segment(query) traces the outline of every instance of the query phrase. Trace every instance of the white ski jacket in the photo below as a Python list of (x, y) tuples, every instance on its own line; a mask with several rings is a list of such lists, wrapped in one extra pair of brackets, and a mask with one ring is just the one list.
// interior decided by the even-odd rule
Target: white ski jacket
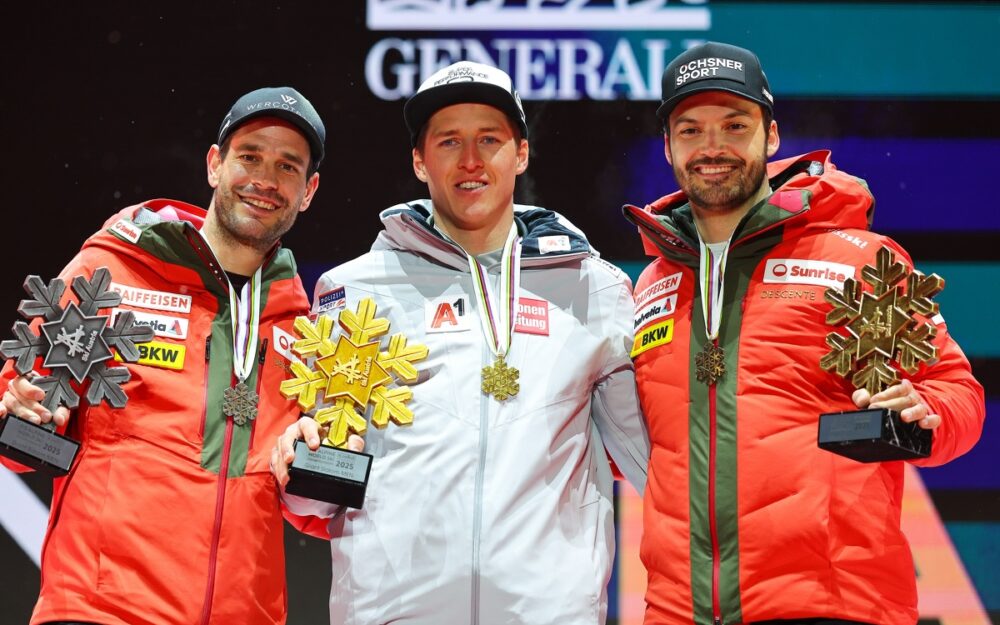
[[(503, 403), (482, 393), (480, 370), (494, 360), (482, 330), (466, 253), (428, 224), (429, 199), (391, 207), (380, 215), (385, 227), (369, 253), (326, 272), (318, 282), (312, 311), (333, 316), (369, 296), (377, 302), (377, 317), (389, 318), (390, 331), (429, 348), (428, 358), (415, 364), (421, 375), (412, 388), (413, 425), (367, 430), (365, 452), (375, 455), (363, 510), (348, 509), (285, 494), (283, 498), (293, 514), (329, 518), (332, 553), (331, 623), (335, 624), (454, 625), (592, 625), (606, 622), (608, 584), (614, 552), (612, 474), (605, 449), (639, 493), (644, 491), (649, 440), (638, 404), (631, 359), (633, 311), (630, 279), (619, 269), (601, 260), (581, 232), (556, 212), (516, 204), (516, 221), (523, 240), (519, 318), (506, 364), (520, 370), (520, 392)], [(487, 267), (495, 294), (500, 262)]]

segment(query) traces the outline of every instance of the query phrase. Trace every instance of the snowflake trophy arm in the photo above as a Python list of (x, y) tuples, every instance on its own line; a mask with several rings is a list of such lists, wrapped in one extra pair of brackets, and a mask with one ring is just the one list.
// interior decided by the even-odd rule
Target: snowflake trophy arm
[(43, 317), (48, 321), (56, 320), (63, 314), (63, 310), (59, 303), (66, 287), (64, 282), (58, 278), (52, 279), (47, 286), (39, 276), (32, 275), (27, 277), (23, 285), (24, 289), (35, 298), (21, 301), (17, 311), (26, 318)]
[(299, 408), (303, 411), (309, 411), (316, 405), (316, 393), (326, 385), (326, 378), (322, 372), (312, 370), (300, 362), (294, 360), (291, 364), (292, 373), (296, 377), (281, 382), (279, 388), (280, 393), (287, 399), (297, 396)]
[(105, 267), (100, 267), (94, 271), (93, 276), (89, 281), (82, 276), (75, 277), (72, 282), (72, 290), (77, 295), (79, 302), (78, 307), (85, 316), (95, 315), (99, 309), (112, 308), (121, 303), (121, 294), (107, 289), (111, 282), (110, 271)]
[(417, 344), (408, 345), (406, 337), (401, 333), (391, 336), (387, 352), (381, 352), (378, 358), (379, 363), (385, 368), (392, 371), (402, 379), (408, 382), (414, 382), (418, 376), (417, 369), (411, 364), (427, 357), (429, 350), (425, 345)]
[(130, 371), (125, 367), (103, 367), (92, 370), (89, 375), (90, 384), (86, 394), (86, 399), (91, 405), (95, 405), (103, 399), (114, 408), (122, 408), (126, 405), (128, 397), (121, 386), (130, 379)]
[(13, 326), (13, 331), (17, 339), (0, 341), (0, 353), (6, 359), (15, 359), (14, 368), (19, 375), (25, 375), (33, 369), (36, 359), (44, 353), (48, 346), (48, 342), (44, 337), (33, 333), (27, 323), (19, 321)]
[(319, 410), (314, 417), (315, 421), (322, 426), (328, 428), (328, 433), (323, 443), (336, 447), (342, 448), (346, 446), (349, 435), (353, 433), (363, 436), (367, 430), (367, 424), (363, 416), (357, 412), (351, 399), (347, 398), (339, 398), (333, 406)]
[(317, 319), (315, 324), (311, 323), (307, 317), (302, 316), (295, 318), (294, 327), (302, 337), (293, 344), (292, 351), (302, 357), (316, 356), (321, 357), (327, 356), (335, 351), (335, 346), (330, 338), (333, 327), (333, 318), (321, 315)]
[(109, 345), (113, 345), (123, 360), (133, 363), (139, 359), (140, 354), (136, 344), (151, 341), (154, 337), (154, 330), (149, 326), (135, 324), (135, 317), (132, 311), (124, 310), (117, 316), (113, 325), (106, 327), (103, 333), (103, 337)]
[(342, 311), (339, 316), (339, 322), (341, 326), (349, 335), (350, 340), (357, 345), (370, 342), (374, 338), (381, 336), (388, 331), (390, 324), (389, 320), (385, 318), (375, 318), (377, 307), (373, 298), (364, 298), (358, 304), (357, 313), (347, 310)]
[(829, 288), (824, 292), (824, 299), (834, 308), (826, 314), (826, 322), (830, 325), (838, 325), (860, 314), (860, 305), (862, 288), (860, 283), (849, 277), (844, 283), (843, 289)]

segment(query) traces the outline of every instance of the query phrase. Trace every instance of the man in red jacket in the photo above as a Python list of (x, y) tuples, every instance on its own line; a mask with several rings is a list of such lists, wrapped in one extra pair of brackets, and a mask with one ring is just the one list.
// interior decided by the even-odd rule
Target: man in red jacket
[[(7, 366), (0, 381), (3, 398), (0, 417), (18, 416), (39, 424), (53, 421), (82, 447), (68, 474), (54, 481), (52, 508), (41, 560), (41, 592), (30, 623), (163, 624), (269, 624), (285, 622), (286, 603), (282, 516), (276, 487), (267, 465), (273, 440), (299, 415), (295, 405), (278, 394), (279, 383), (287, 377), (279, 339), (292, 331), (293, 318), (310, 310), (291, 252), (278, 241), (311, 202), (318, 187), (325, 129), (314, 107), (294, 88), (258, 89), (239, 98), (222, 122), (216, 143), (207, 152), (207, 179), (214, 192), (208, 211), (176, 200), (155, 199), (120, 211), (87, 241), (59, 277), (91, 276), (99, 266), (110, 269), (111, 289), (123, 297), (118, 309), (130, 311), (157, 334), (137, 363), (125, 363), (131, 378), (123, 387), (130, 399), (124, 409), (82, 404), (71, 416), (64, 407), (50, 412), (40, 405), (41, 391)], [(234, 411), (230, 398), (241, 392), (246, 402)], [(23, 470), (5, 458), (3, 465)]]
[(985, 411), (982, 389), (940, 315), (919, 319), (936, 329), (936, 358), (874, 396), (818, 365), (828, 351), (825, 289), (842, 287), (846, 276), (861, 280), (861, 267), (874, 264), (876, 252), (886, 246), (911, 269), (910, 257), (891, 239), (868, 231), (873, 200), (864, 182), (836, 169), (827, 150), (769, 163), (780, 145), (772, 97), (758, 58), (748, 50), (712, 41), (683, 52), (665, 68), (659, 117), (664, 124), (665, 155), (682, 190), (641, 208), (625, 206), (625, 215), (639, 226), (647, 251), (654, 257), (635, 287), (636, 378), (652, 444), (644, 509), (643, 561), (649, 573), (646, 623), (869, 623), (911, 625), (918, 619), (913, 559), (900, 528), (902, 462), (861, 463), (817, 448), (818, 414), (869, 407), (898, 410), (902, 420), (933, 432), (933, 453), (913, 464), (939, 465), (966, 452), (979, 438)]

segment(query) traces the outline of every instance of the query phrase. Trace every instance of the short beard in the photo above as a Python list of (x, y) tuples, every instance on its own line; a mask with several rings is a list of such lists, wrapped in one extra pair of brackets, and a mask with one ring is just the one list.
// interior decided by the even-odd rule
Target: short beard
[[(240, 201), (236, 194), (236, 190), (225, 190), (220, 186), (214, 190), (213, 205), (219, 227), (219, 235), (224, 239), (256, 250), (263, 253), (271, 249), (293, 225), (303, 198), (298, 198), (293, 210), (289, 208), (289, 203), (283, 198), (277, 195), (268, 198), (278, 205), (277, 212), (285, 211), (284, 216), (266, 229), (256, 220), (240, 217), (233, 206)], [(255, 195), (261, 195), (261, 191), (256, 191)]]
[[(766, 157), (763, 153), (760, 158), (747, 162), (741, 159), (727, 158), (703, 158), (692, 161), (682, 168), (677, 164), (673, 165), (674, 174), (681, 188), (687, 196), (692, 205), (704, 210), (719, 211), (731, 211), (741, 207), (759, 191), (766, 175)], [(730, 165), (735, 167), (734, 177), (725, 181), (706, 183), (697, 180), (693, 171), (694, 167), (701, 165)]]

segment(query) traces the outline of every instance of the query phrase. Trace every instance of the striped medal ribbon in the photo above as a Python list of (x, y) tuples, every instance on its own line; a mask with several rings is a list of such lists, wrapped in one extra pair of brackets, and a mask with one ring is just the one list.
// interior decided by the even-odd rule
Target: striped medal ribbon
[(510, 232), (503, 247), (498, 299), (491, 298), (486, 271), (474, 256), (468, 255), (483, 333), (494, 356), (493, 364), (482, 368), (482, 392), (501, 402), (519, 393), (519, 370), (506, 365), (505, 358), (510, 348), (514, 323), (516, 316), (517, 295), (519, 291), (520, 273), (521, 238), (517, 234), (516, 224), (512, 223)]

